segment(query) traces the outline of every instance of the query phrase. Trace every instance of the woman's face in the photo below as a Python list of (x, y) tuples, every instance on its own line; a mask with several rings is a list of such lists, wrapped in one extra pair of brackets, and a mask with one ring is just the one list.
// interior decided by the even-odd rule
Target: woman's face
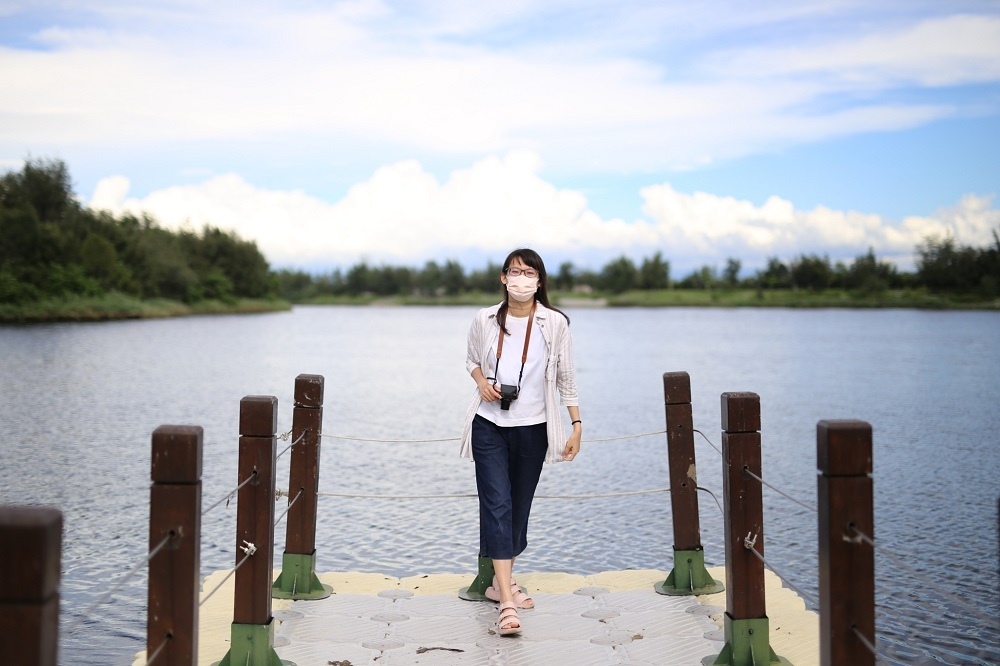
[(540, 277), (537, 270), (529, 266), (519, 257), (514, 257), (509, 264), (506, 270), (502, 270), (500, 277), (501, 281), (505, 286), (508, 282), (508, 277), (516, 277), (513, 274), (525, 275), (526, 277), (539, 279)]

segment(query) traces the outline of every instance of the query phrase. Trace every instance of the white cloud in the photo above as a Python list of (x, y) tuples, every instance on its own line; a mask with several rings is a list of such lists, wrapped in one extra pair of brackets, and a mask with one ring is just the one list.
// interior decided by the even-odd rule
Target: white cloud
[(928, 19), (896, 28), (884, 29), (873, 34), (839, 35), (820, 43), (764, 48), (755, 47), (712, 56), (713, 70), (716, 74), (763, 80), (790, 75), (822, 75), (831, 88), (857, 89), (914, 84), (933, 87), (995, 82), (1000, 76), (1000, 18), (981, 15), (955, 15)]
[[(454, 2), (419, 3), (405, 8), (381, 2), (355, 2), (328, 7), (255, 4), (251, 12), (203, 3), (107, 11), (108, 21), (99, 28), (48, 27), (34, 36), (47, 50), (0, 48), (0, 147), (71, 145), (148, 147), (181, 141), (273, 140), (339, 146), (348, 142), (398, 146), (404, 156), (418, 151), (472, 156), (525, 148), (542, 153), (550, 167), (587, 172), (690, 168), (780, 146), (866, 132), (909, 128), (956, 114), (955, 104), (889, 101), (879, 96), (899, 85), (936, 86), (1000, 80), (1000, 19), (988, 16), (957, 16), (878, 26), (860, 34), (836, 32), (818, 39), (797, 39), (788, 31), (772, 44), (732, 41), (732, 33), (756, 21), (820, 20), (836, 12), (825, 3), (806, 4), (792, 11), (765, 4), (759, 15), (731, 9), (701, 30), (718, 30), (719, 43), (739, 45), (721, 53), (705, 47), (711, 31), (683, 55), (669, 42), (649, 43), (650, 31), (659, 26), (684, 45), (683, 26), (695, 27), (711, 10), (633, 3), (628, 8), (649, 19), (644, 27), (598, 3), (576, 11), (570, 4), (505, 3), (501, 9), (462, 9)], [(863, 93), (835, 108), (823, 108), (830, 94)], [(614, 43), (600, 40), (602, 22), (618, 37)], [(553, 32), (551, 42), (531, 36)]]
[(959, 243), (981, 246), (991, 243), (993, 229), (1000, 228), (1000, 213), (989, 198), (970, 195), (933, 217), (908, 218), (898, 223), (873, 214), (824, 208), (797, 210), (791, 202), (774, 195), (758, 206), (748, 201), (701, 192), (681, 193), (665, 183), (641, 189), (646, 220), (603, 219), (589, 209), (585, 196), (576, 190), (557, 188), (540, 176), (541, 162), (535, 153), (521, 151), (480, 160), (441, 183), (414, 160), (383, 166), (367, 180), (352, 187), (343, 198), (330, 204), (300, 192), (259, 189), (233, 174), (214, 177), (199, 184), (158, 190), (141, 199), (128, 198), (128, 180), (119, 176), (102, 180), (88, 205), (118, 214), (147, 212), (169, 228), (195, 228), (210, 224), (254, 240), (275, 266), (352, 265), (362, 260), (397, 265), (421, 265), (425, 260), (503, 254), (514, 246), (528, 245), (575, 261), (579, 265), (596, 269), (622, 253), (639, 260), (660, 250), (680, 271), (705, 264), (719, 266), (729, 257), (739, 258), (747, 268), (762, 265), (769, 255), (787, 260), (802, 254), (828, 255), (834, 260), (850, 261), (872, 247), (880, 257), (898, 261), (905, 269), (912, 265), (913, 250), (925, 235), (951, 233)]
[(881, 258), (889, 259), (908, 269), (912, 267), (915, 247), (927, 236), (952, 236), (961, 244), (979, 247), (991, 244), (993, 230), (1000, 230), (1000, 210), (992, 207), (992, 198), (966, 195), (955, 207), (939, 211), (935, 217), (909, 217), (898, 223), (878, 215), (853, 211), (839, 211), (820, 206), (812, 210), (798, 210), (788, 201), (772, 195), (761, 207), (747, 201), (698, 192), (691, 194), (677, 192), (668, 183), (642, 189), (644, 212), (654, 220), (659, 237), (668, 239), (671, 250), (709, 265), (719, 265), (720, 261), (731, 256), (742, 260), (745, 266), (761, 265), (767, 257), (774, 256), (787, 260), (803, 254), (825, 255), (848, 263), (872, 247)]

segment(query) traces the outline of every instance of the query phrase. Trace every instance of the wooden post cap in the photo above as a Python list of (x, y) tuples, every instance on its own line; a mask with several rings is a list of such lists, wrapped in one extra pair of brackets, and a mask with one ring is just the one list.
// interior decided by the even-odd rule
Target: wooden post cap
[(690, 377), (688, 373), (683, 371), (677, 372), (667, 372), (663, 374), (663, 381), (665, 404), (684, 404), (691, 403), (691, 392)]
[(273, 437), (277, 430), (277, 398), (273, 396), (245, 396), (240, 403), (240, 414), (239, 431), (241, 436), (256, 437)]
[(0, 506), (0, 565), (4, 581), (0, 588), (0, 602), (43, 602), (59, 592), (62, 524), (62, 512), (52, 507)]
[(155, 483), (190, 484), (200, 482), (202, 471), (202, 457), (203, 429), (199, 426), (160, 425), (152, 434), (151, 480)]
[(817, 466), (819, 471), (826, 476), (864, 476), (873, 474), (872, 427), (868, 422), (857, 420), (822, 420), (817, 423)]
[(294, 406), (298, 407), (315, 408), (320, 408), (323, 404), (324, 392), (324, 377), (320, 375), (305, 374), (301, 374), (295, 379), (294, 400)]
[(751, 392), (727, 392), (721, 394), (721, 422), (722, 430), (729, 433), (740, 432), (756, 432), (761, 430), (760, 409), (760, 400), (758, 394)]

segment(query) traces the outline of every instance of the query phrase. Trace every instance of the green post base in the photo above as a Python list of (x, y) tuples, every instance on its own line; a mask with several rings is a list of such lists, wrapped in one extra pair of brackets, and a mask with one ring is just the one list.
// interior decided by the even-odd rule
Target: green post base
[(674, 568), (663, 583), (654, 584), (654, 590), (660, 594), (674, 596), (717, 594), (725, 589), (723, 583), (712, 578), (705, 567), (704, 560), (704, 550), (674, 550)]
[(472, 601), (492, 601), (485, 596), (486, 589), (491, 586), (495, 573), (492, 558), (479, 556), (478, 561), (478, 575), (470, 586), (461, 589), (458, 596), (463, 600)]
[(273, 635), (274, 623), (273, 618), (267, 625), (231, 624), (231, 648), (220, 662), (214, 662), (212, 666), (296, 666), (294, 662), (280, 659), (275, 652), (273, 645)]
[(282, 570), (272, 586), (272, 598), (282, 599), (311, 600), (327, 598), (332, 594), (332, 587), (321, 583), (315, 573), (315, 551), (310, 555), (284, 553), (282, 560)]
[(718, 656), (706, 656), (701, 662), (703, 666), (769, 666), (779, 664), (783, 666), (792, 666), (789, 661), (776, 655), (769, 645), (769, 621), (767, 617), (747, 620), (733, 620), (727, 612), (724, 620), (725, 646)]

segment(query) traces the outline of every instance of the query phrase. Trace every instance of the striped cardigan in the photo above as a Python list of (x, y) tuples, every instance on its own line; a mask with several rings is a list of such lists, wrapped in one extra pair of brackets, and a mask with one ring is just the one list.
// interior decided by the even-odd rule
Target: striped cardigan
[[(566, 438), (560, 407), (578, 406), (578, 397), (572, 353), (572, 341), (567, 320), (564, 316), (537, 303), (534, 324), (542, 334), (546, 347), (546, 360), (544, 397), (548, 444), (545, 462), (562, 462)], [(466, 370), (470, 373), (478, 366), (486, 377), (490, 377), (496, 362), (495, 351), (500, 331), (495, 318), (501, 304), (479, 310), (470, 328), (468, 337)], [(460, 455), (468, 459), (473, 460), (471, 440), (472, 422), (481, 403), (480, 393), (476, 386), (473, 399), (467, 410), (462, 436)]]

